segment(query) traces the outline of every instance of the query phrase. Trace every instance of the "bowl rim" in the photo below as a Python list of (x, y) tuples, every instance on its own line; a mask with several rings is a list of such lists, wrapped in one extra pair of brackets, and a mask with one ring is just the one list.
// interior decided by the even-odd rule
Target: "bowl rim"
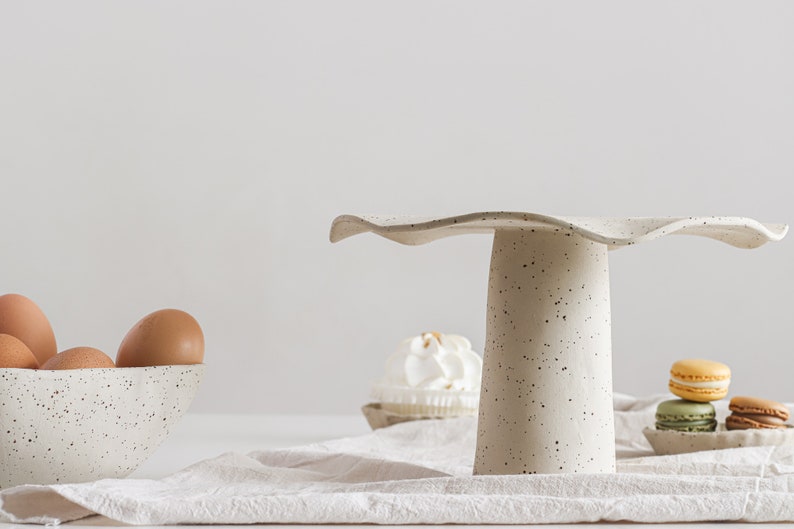
[(201, 363), (199, 364), (178, 364), (151, 366), (129, 367), (95, 368), (63, 369), (51, 370), (24, 368), (0, 368), (0, 375), (7, 374), (15, 374), (33, 378), (38, 377), (43, 378), (55, 378), (73, 376), (89, 371), (96, 371), (118, 373), (120, 377), (125, 374), (132, 374), (136, 372), (155, 371), (153, 372), (170, 370), (173, 371), (206, 371), (206, 364)]

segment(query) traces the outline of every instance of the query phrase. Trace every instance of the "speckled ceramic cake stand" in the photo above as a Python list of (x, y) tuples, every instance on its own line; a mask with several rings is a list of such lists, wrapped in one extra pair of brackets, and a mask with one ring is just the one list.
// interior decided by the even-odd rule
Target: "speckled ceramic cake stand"
[(763, 224), (751, 219), (732, 217), (648, 218), (597, 218), (563, 217), (516, 212), (487, 212), (448, 217), (367, 216), (343, 215), (333, 221), (330, 238), (334, 242), (368, 231), (403, 244), (416, 245), (457, 234), (494, 232), (488, 295), (487, 328), (474, 474), (563, 473), (606, 473), (615, 471), (615, 453), (612, 376), (610, 295), (607, 251), (672, 234), (696, 235), (713, 238), (740, 248), (756, 248), (768, 241), (779, 241), (787, 231), (786, 225)]

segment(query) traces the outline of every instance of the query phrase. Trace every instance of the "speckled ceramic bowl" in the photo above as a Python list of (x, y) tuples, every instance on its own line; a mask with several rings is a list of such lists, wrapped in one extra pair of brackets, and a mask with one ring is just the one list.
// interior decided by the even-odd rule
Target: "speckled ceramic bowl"
[(192, 402), (205, 371), (204, 365), (45, 371), (21, 369), (0, 369), (0, 489), (22, 484), (46, 484), (89, 481), (98, 479), (125, 477), (143, 463), (168, 435), (171, 428), (184, 413)]

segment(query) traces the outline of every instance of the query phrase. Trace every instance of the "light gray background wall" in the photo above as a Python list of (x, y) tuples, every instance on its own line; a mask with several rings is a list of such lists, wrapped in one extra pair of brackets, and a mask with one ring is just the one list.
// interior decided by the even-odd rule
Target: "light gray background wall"
[[(22, 292), (37, 301), (50, 317), (61, 348), (90, 344), (113, 354), (128, 328), (147, 312), (170, 305), (193, 313), (205, 328), (209, 371), (193, 411), (355, 413), (398, 340), (428, 329), (465, 334), (482, 351), (490, 236), (451, 238), (424, 247), (403, 247), (373, 236), (359, 236), (332, 247), (326, 237), (332, 218), (345, 212), (454, 214), (490, 208), (574, 215), (743, 215), (764, 221), (794, 223), (794, 2), (590, 1), (505, 2), (439, 1), (187, 1), (171, 2), (6, 1), (0, 4), (0, 292)], [(705, 239), (672, 237), (611, 254), (615, 389), (636, 394), (665, 392), (669, 363), (686, 356), (724, 360), (734, 368), (733, 392), (793, 400), (792, 318), (794, 238), (747, 252)]]

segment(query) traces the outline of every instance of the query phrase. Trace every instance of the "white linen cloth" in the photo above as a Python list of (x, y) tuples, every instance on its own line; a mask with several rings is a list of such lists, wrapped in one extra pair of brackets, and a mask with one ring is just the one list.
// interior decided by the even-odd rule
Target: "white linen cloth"
[[(161, 480), (101, 480), (94, 483), (15, 487), (0, 492), (0, 521), (55, 524), (97, 513), (128, 524), (372, 523), (381, 524), (524, 524), (610, 521), (661, 522), (726, 521), (767, 522), (794, 521), (794, 446), (744, 448), (655, 457), (640, 430), (654, 422), (655, 405), (669, 395), (639, 400), (618, 394), (615, 399), (618, 466), (617, 474), (520, 475), (516, 476), (471, 476), (477, 429), (473, 418), (409, 422), (397, 425), (362, 436), (320, 443), (297, 448), (254, 452), (247, 455), (231, 453), (198, 463)], [(726, 412), (723, 402), (717, 414), (722, 420)]]

